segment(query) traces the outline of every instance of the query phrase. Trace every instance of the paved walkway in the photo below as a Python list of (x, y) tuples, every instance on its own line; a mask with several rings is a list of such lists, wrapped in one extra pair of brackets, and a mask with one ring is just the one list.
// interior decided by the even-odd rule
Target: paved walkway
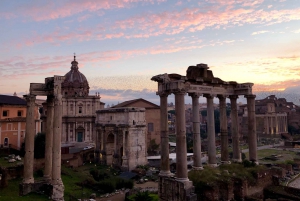
[(297, 188), (299, 188), (300, 190), (300, 177), (299, 177), (293, 181), (287, 185), (290, 187)]

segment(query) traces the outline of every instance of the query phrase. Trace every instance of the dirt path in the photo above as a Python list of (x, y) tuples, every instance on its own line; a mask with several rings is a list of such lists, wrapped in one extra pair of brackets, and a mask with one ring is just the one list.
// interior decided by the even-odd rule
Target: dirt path
[[(100, 198), (95, 199), (98, 201), (124, 201), (125, 197), (125, 192), (121, 191), (120, 192), (119, 194), (116, 194), (110, 197)], [(134, 186), (136, 187), (147, 188), (158, 188), (158, 183), (156, 182), (148, 181), (148, 182), (141, 184), (136, 184), (135, 182)]]

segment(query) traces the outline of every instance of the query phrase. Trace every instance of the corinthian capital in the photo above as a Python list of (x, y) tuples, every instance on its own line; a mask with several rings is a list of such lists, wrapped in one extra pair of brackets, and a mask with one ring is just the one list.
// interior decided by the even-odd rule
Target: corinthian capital
[(24, 97), (27, 103), (27, 106), (31, 107), (29, 106), (35, 106), (36, 95), (29, 94), (27, 95), (22, 96)]
[(159, 95), (161, 97), (166, 97), (171, 93), (168, 91), (159, 91), (161, 92), (157, 92), (156, 95)]
[(198, 98), (203, 94), (196, 92), (192, 93), (189, 93), (187, 94), (193, 98)]

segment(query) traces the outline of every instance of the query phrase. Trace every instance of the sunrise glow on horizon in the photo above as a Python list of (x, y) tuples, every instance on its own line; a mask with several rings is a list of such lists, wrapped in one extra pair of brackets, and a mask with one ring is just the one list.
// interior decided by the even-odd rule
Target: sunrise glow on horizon
[(300, 90), (300, 0), (191, 0), (185, 1), (175, 0), (64, 0), (56, 1), (18, 0), (14, 1), (2, 0), (0, 4), (0, 25), (3, 29), (0, 34), (1, 51), (0, 58), (0, 94), (12, 95), (15, 91), (19, 96), (28, 92), (30, 83), (43, 83), (45, 77), (50, 77), (54, 75), (65, 75), (70, 69), (74, 51), (79, 65), (79, 69), (88, 79), (91, 93), (100, 92), (103, 102), (114, 104), (136, 98), (144, 98), (154, 102), (159, 99), (155, 94), (157, 84), (150, 80), (152, 76), (165, 73), (174, 73), (185, 75), (188, 66), (204, 63), (208, 65), (216, 77), (220, 78), (225, 81), (250, 82), (254, 83), (253, 90), (257, 93), (267, 93), (277, 91), (281, 93), (294, 94), (292, 99), (299, 100)]

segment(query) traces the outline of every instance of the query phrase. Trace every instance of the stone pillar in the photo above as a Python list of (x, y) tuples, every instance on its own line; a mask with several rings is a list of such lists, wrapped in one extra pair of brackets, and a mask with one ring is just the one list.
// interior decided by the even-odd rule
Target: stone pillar
[(267, 127), (266, 130), (266, 134), (269, 134), (270, 130), (269, 122), (269, 118), (270, 117), (266, 116), (267, 120), (266, 127)]
[(273, 121), (273, 116), (271, 113), (270, 120), (271, 133), (269, 134), (274, 134), (274, 130)]
[(248, 135), (249, 153), (249, 160), (254, 162), (256, 163), (258, 162), (257, 157), (257, 143), (256, 126), (255, 107), (255, 95), (245, 95), (245, 96), (247, 99), (248, 117)]
[(45, 164), (44, 177), (46, 181), (50, 183), (52, 179), (52, 157), (53, 139), (53, 126), (54, 108), (54, 99), (52, 95), (48, 95), (47, 98), (47, 127), (46, 131), (45, 148)]
[(102, 164), (106, 164), (106, 159), (105, 154), (106, 156), (106, 151), (104, 145), (104, 131), (102, 128), (100, 131), (101, 136), (100, 134), (100, 143), (101, 141), (100, 146), (100, 151), (101, 149), (100, 153), (101, 151), (100, 156), (100, 163)]
[(275, 134), (279, 134), (279, 121), (278, 123), (279, 119), (277, 115), (277, 114), (274, 115), (276, 115), (275, 118), (275, 125), (276, 129), (275, 127), (276, 131), (275, 129)]
[(170, 171), (169, 156), (169, 141), (168, 122), (168, 116), (167, 105), (168, 93), (161, 93), (160, 95), (159, 93), (160, 99), (160, 122), (161, 146), (160, 144), (161, 152), (161, 166), (159, 175), (162, 176), (168, 176), (172, 175)]
[(59, 93), (57, 93), (54, 98), (54, 116), (53, 131), (54, 133), (53, 138), (53, 142), (52, 169), (52, 182), (53, 188), (52, 197), (50, 197), (54, 200), (63, 200), (64, 192), (64, 187), (61, 178), (61, 134), (62, 128), (61, 130), (62, 122), (62, 95)]
[(284, 128), (285, 134), (287, 132), (288, 122), (287, 116), (285, 116), (284, 121), (285, 126)]
[[(241, 156), (239, 144), (239, 134), (238, 130), (239, 130), (238, 118), (237, 101), (238, 96), (236, 95), (230, 95), (229, 98), (230, 98), (231, 106), (231, 120), (232, 136), (233, 154), (233, 161), (237, 162), (241, 162)], [(248, 114), (249, 116), (249, 112), (248, 110)]]
[(117, 143), (118, 130), (116, 130), (116, 132), (115, 130), (113, 134), (114, 136), (114, 152), (112, 161), (113, 165), (118, 165), (118, 158), (115, 156), (118, 154)]
[(221, 162), (224, 163), (229, 163), (228, 143), (228, 135), (227, 122), (226, 105), (226, 97), (223, 95), (218, 95), (219, 100), (220, 116), (220, 122), (221, 140)]
[(179, 91), (174, 93), (175, 95), (175, 103), (176, 123), (176, 176), (176, 180), (179, 181), (190, 181), (188, 180), (187, 169), (187, 156), (186, 135), (185, 114), (185, 110), (184, 97), (186, 93), (186, 92)]
[(89, 122), (89, 141), (93, 140), (92, 139), (92, 132), (93, 134), (92, 129), (92, 122)]
[(200, 127), (199, 108), (199, 98), (200, 94), (198, 93), (190, 93), (192, 94), (188, 94), (192, 97), (192, 104), (193, 122), (193, 148), (194, 156), (193, 154), (194, 160), (194, 164), (193, 169), (195, 170), (199, 170), (203, 169), (201, 159), (202, 159), (201, 146)]
[(205, 94), (207, 95), (203, 96), (207, 98), (207, 125), (208, 143), (208, 165), (214, 167), (218, 166), (217, 165), (216, 158), (216, 154), (215, 135), (215, 126), (214, 115), (213, 96), (209, 94)]
[(99, 163), (100, 157), (99, 158), (100, 150), (100, 135), (99, 137), (100, 133), (100, 131), (98, 128), (96, 131), (96, 136), (95, 143), (96, 141), (95, 147), (96, 145), (94, 155), (95, 159), (95, 163)]
[(129, 170), (128, 165), (128, 159), (126, 154), (127, 140), (126, 135), (126, 131), (124, 130), (122, 130), (123, 138), (123, 152), (122, 156), (123, 154), (122, 159), (122, 168), (124, 171), (128, 171)]
[(22, 96), (26, 99), (27, 104), (26, 119), (25, 147), (24, 166), (24, 172), (23, 183), (26, 184), (33, 184), (34, 182), (33, 172), (34, 156), (34, 147), (35, 127), (35, 121), (34, 117), (35, 109), (35, 103), (36, 97), (37, 96), (33, 95), (28, 94), (30, 95), (26, 95)]

